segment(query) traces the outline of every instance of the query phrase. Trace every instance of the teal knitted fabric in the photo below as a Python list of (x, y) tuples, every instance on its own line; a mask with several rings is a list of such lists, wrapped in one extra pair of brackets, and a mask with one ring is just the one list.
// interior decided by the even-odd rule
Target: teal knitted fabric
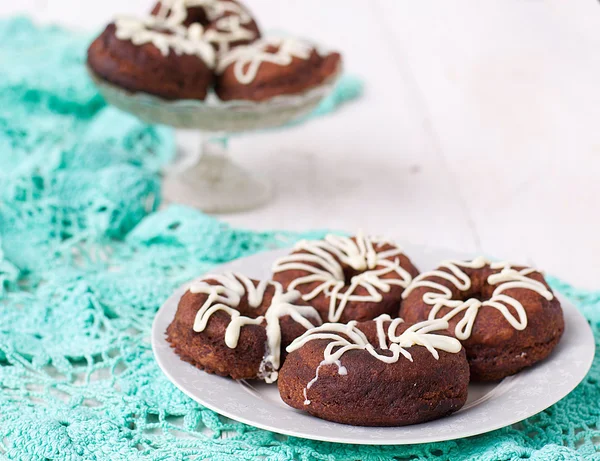
[[(0, 206), (0, 460), (175, 460), (192, 459), (231, 460), (383, 460), (392, 459), (561, 460), (600, 459), (600, 354), (587, 378), (572, 394), (544, 412), (517, 425), (482, 436), (436, 444), (390, 447), (364, 447), (324, 443), (280, 436), (225, 419), (187, 398), (165, 378), (155, 363), (148, 340), (153, 315), (175, 287), (219, 263), (263, 250), (286, 245), (301, 237), (320, 237), (322, 231), (304, 235), (276, 232), (253, 232), (234, 229), (194, 210), (177, 205), (157, 211), (160, 200), (158, 169), (170, 159), (174, 149), (170, 130), (144, 125), (127, 115), (106, 107), (85, 75), (83, 61), (87, 40), (57, 28), (37, 28), (24, 18), (0, 22)], [(553, 278), (550, 283), (580, 307), (600, 341), (600, 293), (581, 292)]]

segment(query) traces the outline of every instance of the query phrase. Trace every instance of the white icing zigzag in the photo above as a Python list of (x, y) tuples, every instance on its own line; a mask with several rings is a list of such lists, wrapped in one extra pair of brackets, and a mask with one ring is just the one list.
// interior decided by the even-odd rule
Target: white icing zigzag
[(242, 28), (240, 16), (227, 16), (220, 19), (215, 22), (216, 29), (207, 30), (204, 37), (210, 42), (218, 45), (218, 49), (219, 53), (224, 53), (228, 51), (231, 43), (243, 40), (252, 40), (256, 34), (252, 31), (243, 27)]
[[(246, 276), (229, 272), (221, 275), (207, 275), (191, 284), (189, 291), (196, 294), (201, 293), (209, 296), (196, 314), (193, 330), (197, 332), (204, 331), (212, 315), (219, 310), (224, 311), (232, 317), (226, 329), (225, 342), (229, 348), (236, 348), (239, 340), (241, 329), (244, 325), (259, 325), (265, 320), (267, 338), (266, 351), (260, 368), (266, 382), (270, 383), (276, 381), (280, 364), (281, 332), (279, 318), (288, 315), (295, 321), (307, 329), (315, 327), (309, 318), (317, 325), (321, 323), (319, 314), (313, 307), (292, 304), (300, 298), (300, 293), (296, 291), (289, 291), (285, 294), (282, 287), (278, 282), (262, 280), (257, 286)], [(237, 309), (243, 296), (247, 295), (249, 307), (257, 308), (262, 304), (265, 292), (270, 285), (276, 290), (271, 303), (264, 316), (253, 318), (242, 316)], [(219, 285), (209, 285), (206, 280), (215, 280)]]
[[(424, 292), (423, 299), (425, 303), (433, 306), (429, 314), (429, 319), (435, 319), (441, 309), (447, 307), (452, 309), (441, 318), (449, 321), (455, 316), (464, 311), (464, 316), (457, 324), (455, 330), (455, 336), (463, 341), (471, 336), (473, 326), (481, 307), (488, 306), (497, 309), (516, 330), (524, 330), (527, 325), (527, 314), (522, 304), (516, 298), (503, 294), (507, 289), (516, 288), (531, 290), (536, 292), (548, 300), (553, 300), (553, 294), (542, 283), (526, 276), (537, 271), (531, 267), (519, 270), (512, 268), (510, 263), (504, 262), (491, 263), (481, 256), (471, 261), (444, 261), (438, 269), (421, 274), (414, 279), (412, 284), (403, 292), (404, 299), (417, 287), (427, 287), (437, 291)], [(429, 279), (434, 276), (450, 281), (459, 291), (465, 291), (471, 289), (471, 279), (461, 268), (480, 269), (489, 264), (492, 269), (500, 269), (500, 272), (489, 276), (487, 282), (492, 285), (497, 285), (490, 299), (483, 302), (475, 298), (471, 298), (464, 301), (452, 299), (451, 289)], [(512, 306), (516, 312), (516, 316), (509, 311), (507, 305)], [(449, 272), (439, 269), (446, 268)]]
[[(378, 349), (388, 351), (392, 354), (381, 353), (371, 344), (366, 336), (357, 326), (357, 321), (352, 321), (347, 324), (328, 323), (310, 330), (299, 337), (287, 348), (287, 352), (292, 352), (300, 348), (308, 342), (315, 340), (330, 340), (324, 351), (324, 357), (317, 368), (315, 376), (307, 385), (304, 391), (305, 400), (304, 405), (310, 405), (310, 401), (307, 397), (307, 392), (317, 380), (321, 366), (334, 364), (338, 366), (338, 374), (345, 375), (349, 372), (341, 363), (342, 355), (351, 350), (365, 350), (377, 359), (386, 363), (396, 363), (402, 356), (412, 362), (413, 358), (407, 348), (414, 346), (425, 346), (437, 361), (439, 357), (438, 350), (454, 353), (458, 353), (461, 349), (461, 344), (456, 338), (431, 333), (437, 331), (448, 329), (448, 321), (440, 319), (424, 321), (411, 326), (401, 334), (396, 333), (399, 325), (404, 322), (401, 318), (391, 319), (389, 315), (385, 314), (375, 318), (378, 338)], [(386, 330), (383, 322), (390, 322)]]
[[(304, 253), (295, 253), (279, 259), (272, 268), (275, 273), (291, 270), (306, 270), (309, 274), (295, 279), (288, 287), (291, 291), (302, 285), (317, 282), (321, 282), (313, 291), (303, 296), (304, 301), (310, 301), (323, 292), (330, 300), (328, 322), (338, 322), (348, 302), (380, 302), (383, 298), (382, 294), (390, 291), (392, 285), (407, 287), (412, 279), (411, 275), (401, 266), (397, 258), (393, 260), (387, 259), (402, 254), (402, 250), (397, 247), (383, 251), (377, 251), (380, 246), (390, 243), (380, 239), (365, 236), (359, 231), (355, 243), (351, 238), (328, 235), (324, 240), (299, 242), (294, 249), (307, 251)], [(346, 284), (342, 263), (361, 273), (352, 277), (349, 287), (342, 291)], [(355, 295), (357, 287), (362, 287), (367, 290), (368, 295)], [(398, 278), (381, 278), (388, 273), (395, 273)]]
[[(281, 66), (287, 66), (291, 64), (293, 58), (298, 58), (304, 60), (308, 60), (314, 48), (308, 43), (292, 38), (264, 38), (247, 45), (237, 47), (222, 55), (215, 72), (222, 73), (229, 65), (234, 64), (234, 74), (236, 79), (243, 84), (250, 84), (256, 77), (261, 64), (265, 62), (269, 62)], [(277, 52), (271, 52), (265, 51), (270, 47), (278, 47)]]
[(249, 12), (241, 5), (230, 1), (216, 0), (162, 0), (157, 15), (162, 21), (175, 26), (180, 25), (187, 19), (187, 8), (199, 7), (203, 8), (209, 21), (214, 22), (215, 28), (207, 30), (204, 34), (204, 40), (216, 44), (220, 53), (228, 51), (230, 43), (242, 40), (253, 40), (256, 36), (255, 32), (242, 26), (252, 22), (252, 18)]
[(247, 9), (240, 4), (225, 0), (161, 0), (161, 6), (157, 16), (164, 20), (178, 24), (183, 23), (187, 17), (187, 8), (202, 7), (206, 13), (207, 19), (212, 22), (224, 17), (227, 14), (238, 17), (241, 24), (247, 24), (251, 22), (252, 18)]
[(116, 37), (121, 40), (129, 40), (135, 45), (140, 45), (151, 43), (160, 50), (163, 55), (167, 56), (171, 50), (177, 54), (195, 55), (204, 61), (209, 68), (215, 68), (216, 54), (213, 48), (203, 37), (204, 32), (202, 26), (198, 24), (194, 24), (187, 28), (181, 25), (165, 22), (155, 17), (148, 17), (141, 19), (125, 17), (115, 19)]

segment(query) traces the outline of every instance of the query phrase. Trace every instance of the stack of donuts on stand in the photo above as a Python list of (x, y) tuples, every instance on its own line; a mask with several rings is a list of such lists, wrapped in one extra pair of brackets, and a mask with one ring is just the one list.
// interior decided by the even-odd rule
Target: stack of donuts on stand
[(263, 36), (257, 22), (249, 10), (237, 0), (162, 0), (154, 6), (149, 14), (143, 17), (116, 17), (93, 42), (88, 49), (88, 67), (97, 79), (133, 93), (146, 93), (165, 100), (204, 100), (213, 92), (221, 101), (244, 100), (260, 102), (279, 96), (300, 94), (331, 80), (340, 72), (342, 59), (339, 53), (321, 51), (311, 43), (295, 37)]

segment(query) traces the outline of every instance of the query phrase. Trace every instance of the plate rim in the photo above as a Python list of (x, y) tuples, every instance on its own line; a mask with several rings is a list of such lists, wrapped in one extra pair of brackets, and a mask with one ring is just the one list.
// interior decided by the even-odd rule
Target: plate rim
[[(496, 424), (481, 425), (480, 429), (475, 428), (466, 435), (442, 434), (421, 440), (414, 441), (403, 439), (394, 440), (373, 438), (349, 441), (337, 437), (315, 434), (306, 434), (300, 431), (278, 428), (273, 425), (255, 421), (240, 414), (223, 408), (203, 400), (187, 389), (171, 373), (158, 343), (158, 339), (161, 334), (164, 341), (165, 332), (158, 331), (163, 316), (168, 315), (173, 303), (177, 303), (188, 287), (191, 280), (178, 287), (156, 312), (152, 325), (151, 334), (151, 345), (154, 356), (161, 370), (170, 382), (191, 399), (209, 409), (223, 416), (250, 426), (284, 435), (310, 440), (351, 445), (385, 445), (389, 446), (440, 442), (472, 437), (491, 432), (517, 423), (535, 415), (545, 410), (566, 397), (584, 380), (592, 366), (595, 355), (595, 338), (587, 320), (579, 310), (560, 292), (555, 293), (559, 299), (564, 313), (566, 305), (569, 311), (583, 320), (586, 326), (586, 337), (581, 342), (591, 339), (590, 349), (591, 353), (581, 372), (581, 376), (562, 391), (562, 395), (553, 402), (537, 407), (534, 412), (523, 416), (515, 416), (515, 420), (509, 423), (503, 422)], [(440, 251), (455, 254), (464, 254), (468, 258), (473, 253), (450, 250), (421, 245), (401, 245), (404, 251), (410, 256), (413, 251), (426, 253)], [(264, 251), (217, 265), (207, 272), (220, 272), (238, 261), (257, 257), (257, 255), (274, 254), (285, 251), (289, 251), (289, 248), (279, 248)], [(375, 429), (400, 430), (416, 426), (382, 427), (371, 427), (344, 425), (342, 426), (359, 427), (363, 429)], [(510, 380), (507, 384), (512, 388), (520, 373), (503, 379), (500, 383)], [(171, 347), (168, 347), (171, 357), (180, 360)], [(306, 414), (305, 412), (289, 407), (292, 413)], [(311, 416), (317, 420), (330, 424), (340, 424), (324, 420)], [(206, 373), (201, 370), (197, 369), (198, 373)], [(459, 414), (464, 407), (453, 415)], [(167, 324), (173, 319), (169, 317)]]

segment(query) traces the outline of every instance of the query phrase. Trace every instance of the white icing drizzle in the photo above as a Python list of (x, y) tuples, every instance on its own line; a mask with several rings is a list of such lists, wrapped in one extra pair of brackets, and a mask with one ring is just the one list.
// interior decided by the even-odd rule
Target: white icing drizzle
[[(277, 260), (272, 270), (276, 273), (291, 270), (308, 271), (307, 275), (297, 278), (290, 283), (288, 289), (292, 290), (302, 285), (321, 282), (313, 291), (302, 296), (305, 301), (310, 301), (321, 293), (330, 298), (328, 322), (338, 322), (348, 302), (380, 302), (383, 298), (382, 294), (390, 291), (392, 285), (407, 287), (412, 279), (411, 274), (401, 267), (398, 259), (389, 259), (402, 254), (402, 250), (395, 246), (391, 249), (378, 251), (379, 247), (390, 243), (380, 239), (366, 236), (360, 231), (356, 237), (356, 242), (349, 238), (332, 235), (326, 236), (324, 240), (310, 241), (301, 241), (293, 249), (303, 250), (307, 253), (294, 253)], [(352, 278), (346, 290), (342, 291), (346, 285), (344, 273), (342, 265), (351, 266), (355, 271), (363, 271)], [(358, 286), (367, 289), (368, 295), (355, 295)], [(395, 273), (398, 278), (381, 278), (388, 273)]]
[(219, 54), (229, 51), (231, 42), (232, 43), (243, 40), (250, 40), (254, 39), (256, 34), (252, 31), (241, 26), (241, 17), (232, 15), (221, 18), (215, 22), (215, 28), (207, 30), (205, 34), (206, 40), (217, 45)]
[[(287, 37), (289, 38), (266, 38), (260, 39), (248, 45), (237, 47), (222, 55), (216, 69), (216, 73), (222, 73), (229, 65), (234, 64), (234, 76), (241, 84), (250, 84), (256, 77), (261, 64), (265, 62), (269, 62), (283, 67), (291, 64), (294, 57), (304, 60), (308, 60), (314, 48), (309, 44), (300, 40)], [(273, 52), (267, 51), (271, 47), (276, 47), (277, 51)]]
[(215, 68), (216, 54), (213, 48), (203, 37), (204, 31), (201, 25), (195, 23), (188, 28), (181, 25), (163, 21), (156, 17), (151, 16), (142, 19), (126, 17), (120, 17), (115, 20), (116, 32), (116, 37), (121, 40), (129, 40), (135, 45), (142, 45), (151, 42), (166, 57), (171, 50), (177, 54), (195, 55), (204, 61), (209, 68)]
[(187, 17), (187, 9), (197, 7), (203, 8), (209, 21), (215, 21), (227, 15), (238, 16), (240, 24), (248, 24), (253, 20), (247, 9), (240, 4), (231, 1), (223, 0), (161, 0), (161, 6), (157, 16), (165, 20), (171, 21), (177, 24), (183, 23)]
[[(314, 307), (292, 304), (300, 298), (300, 293), (296, 291), (284, 292), (283, 287), (278, 282), (262, 280), (257, 286), (247, 277), (241, 274), (229, 272), (221, 275), (208, 275), (192, 283), (189, 290), (192, 293), (209, 295), (197, 313), (194, 321), (193, 330), (197, 332), (204, 331), (212, 315), (219, 310), (226, 312), (231, 318), (225, 333), (225, 343), (230, 348), (236, 348), (239, 340), (241, 329), (244, 325), (259, 325), (266, 320), (266, 329), (267, 341), (265, 355), (260, 367), (262, 377), (267, 383), (274, 382), (277, 378), (280, 364), (281, 332), (279, 319), (287, 315), (308, 330), (321, 322), (319, 314)], [(249, 307), (256, 308), (262, 304), (265, 292), (270, 285), (275, 291), (271, 303), (264, 316), (253, 318), (242, 316), (237, 309), (243, 296), (247, 296)], [(217, 285), (208, 284), (207, 279), (216, 281)]]
[[(398, 336), (397, 329), (403, 321), (400, 317), (393, 320), (389, 315), (383, 314), (375, 319), (378, 339), (378, 349), (371, 344), (364, 333), (357, 326), (357, 321), (352, 321), (345, 325), (337, 323), (328, 323), (309, 330), (295, 340), (287, 348), (287, 352), (292, 352), (300, 348), (310, 341), (317, 340), (330, 340), (324, 351), (324, 357), (317, 368), (315, 376), (306, 386), (304, 392), (305, 400), (304, 405), (311, 403), (307, 396), (307, 392), (318, 379), (320, 368), (325, 365), (337, 364), (339, 375), (345, 375), (349, 372), (342, 364), (341, 359), (344, 354), (351, 350), (365, 350), (375, 358), (386, 363), (396, 363), (402, 356), (412, 362), (413, 358), (407, 349), (416, 345), (426, 347), (436, 360), (439, 359), (438, 349), (451, 353), (458, 353), (462, 346), (456, 338), (431, 333), (437, 331), (448, 329), (448, 322), (442, 319), (428, 320), (414, 324)], [(383, 322), (390, 322), (386, 330)], [(381, 353), (377, 350), (384, 350), (390, 353)]]
[[(403, 292), (404, 299), (417, 287), (427, 287), (436, 291), (426, 291), (422, 298), (425, 303), (433, 306), (429, 314), (429, 319), (435, 319), (443, 307), (452, 309), (441, 318), (448, 321), (463, 311), (464, 315), (457, 324), (455, 330), (455, 336), (463, 341), (471, 336), (473, 326), (481, 307), (488, 306), (497, 309), (516, 330), (524, 330), (527, 326), (527, 314), (522, 304), (516, 298), (503, 294), (507, 289), (516, 288), (531, 290), (536, 292), (548, 300), (553, 300), (553, 293), (542, 283), (527, 276), (536, 271), (534, 268), (514, 269), (509, 262), (500, 262), (492, 263), (481, 256), (470, 261), (444, 261), (438, 269), (421, 274), (414, 279), (412, 284)], [(500, 271), (488, 277), (487, 282), (492, 285), (497, 285), (490, 299), (483, 302), (475, 298), (470, 298), (464, 301), (451, 299), (453, 294), (449, 288), (437, 282), (430, 280), (431, 276), (442, 278), (450, 282), (460, 291), (468, 291), (471, 287), (471, 278), (460, 268), (480, 269), (489, 264), (492, 269)], [(516, 312), (516, 316), (511, 313), (507, 306), (513, 306)]]
[(241, 5), (230, 1), (216, 0), (163, 0), (160, 4), (160, 8), (156, 16), (172, 25), (181, 25), (186, 19), (188, 14), (187, 8), (202, 7), (206, 14), (208, 20), (213, 23), (215, 27), (205, 31), (204, 38), (208, 42), (216, 44), (219, 52), (223, 53), (229, 50), (231, 43), (243, 40), (253, 40), (257, 33), (243, 26), (252, 23), (252, 18), (248, 11)]
[[(323, 361), (322, 361), (317, 368), (314, 378), (309, 381), (303, 391), (304, 399), (304, 405), (310, 405), (311, 401), (308, 399), (307, 394), (308, 390), (317, 382), (319, 375), (320, 368), (324, 365), (329, 365)], [(340, 359), (333, 362), (338, 368), (338, 375), (343, 376), (347, 375), (347, 369), (342, 365)]]

